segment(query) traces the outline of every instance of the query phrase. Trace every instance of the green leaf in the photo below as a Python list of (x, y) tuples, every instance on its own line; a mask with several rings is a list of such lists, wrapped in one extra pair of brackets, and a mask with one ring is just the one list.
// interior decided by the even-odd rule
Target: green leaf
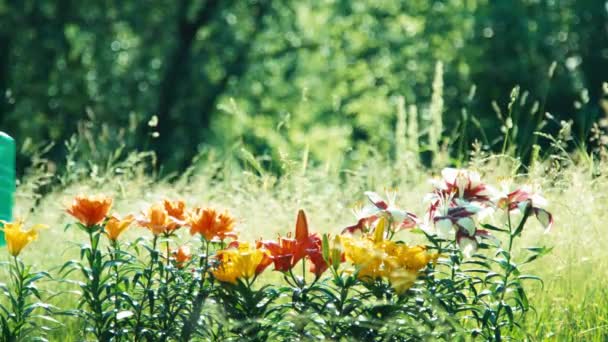
[(508, 233), (509, 233), (509, 231), (505, 229), (497, 227), (493, 225), (489, 224), (481, 224), (482, 227), (488, 230), (501, 232)]
[(529, 303), (524, 289), (521, 286), (517, 288), (517, 291), (518, 297), (516, 297), (521, 303), (522, 308), (525, 312), (526, 311), (529, 309)]
[(515, 230), (512, 235), (514, 237), (519, 236), (532, 212), (532, 205), (530, 201), (528, 201), (522, 218), (519, 224)]
[(544, 282), (540, 277), (533, 275), (521, 275), (517, 277), (519, 278), (517, 279), (522, 280), (533, 280), (538, 281), (541, 283), (541, 287), (544, 288)]
[(501, 305), (505, 310), (508, 320), (510, 328), (511, 327), (513, 326), (514, 318), (512, 307), (507, 304), (503, 302)]

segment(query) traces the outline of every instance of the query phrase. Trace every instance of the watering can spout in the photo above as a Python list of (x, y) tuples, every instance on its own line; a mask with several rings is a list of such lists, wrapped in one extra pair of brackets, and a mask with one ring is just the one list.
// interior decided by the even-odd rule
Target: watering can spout
[[(15, 176), (15, 142), (10, 136), (0, 131), (0, 220), (8, 221), (12, 221), (12, 212), (15, 188)], [(0, 232), (0, 246), (6, 245), (5, 244), (4, 234)]]

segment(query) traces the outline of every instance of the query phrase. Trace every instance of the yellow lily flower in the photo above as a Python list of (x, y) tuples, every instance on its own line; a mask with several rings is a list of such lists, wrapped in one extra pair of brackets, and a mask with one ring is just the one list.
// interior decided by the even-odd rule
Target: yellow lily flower
[(227, 249), (219, 251), (216, 256), (220, 261), (220, 265), (212, 272), (216, 279), (220, 281), (229, 283), (236, 284), (238, 279), (251, 279), (264, 270), (271, 262), (267, 251), (263, 249), (252, 248), (249, 243), (236, 243)]
[(345, 253), (346, 259), (359, 269), (358, 278), (362, 280), (372, 280), (380, 278), (385, 278), (389, 280), (396, 292), (402, 293), (409, 289), (414, 283), (417, 278), (419, 271), (425, 267), (428, 263), (437, 259), (437, 254), (429, 254), (424, 246), (409, 246), (405, 244), (381, 239), (381, 233), (370, 236), (366, 236), (358, 238), (343, 236), (341, 238)]
[(384, 261), (386, 257), (384, 250), (378, 246), (371, 240), (367, 238), (355, 238), (344, 236), (341, 237), (346, 259), (359, 269), (358, 278), (371, 280), (379, 278), (385, 275), (385, 266)]
[(9, 253), (13, 256), (18, 256), (23, 249), (31, 242), (37, 239), (39, 229), (48, 228), (48, 225), (38, 224), (33, 226), (26, 230), (23, 229), (23, 221), (19, 220), (12, 222), (0, 221), (4, 225), (3, 229)]

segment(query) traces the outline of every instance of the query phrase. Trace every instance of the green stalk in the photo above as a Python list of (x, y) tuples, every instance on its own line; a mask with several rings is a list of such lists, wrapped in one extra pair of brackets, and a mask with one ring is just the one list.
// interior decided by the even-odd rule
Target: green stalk
[[(150, 261), (144, 275), (146, 280), (146, 285), (142, 294), (141, 300), (139, 305), (136, 310), (136, 322), (134, 328), (135, 338), (134, 336), (134, 341), (141, 341), (141, 331), (143, 328), (143, 322), (142, 317), (145, 305), (143, 304), (145, 303), (147, 294), (151, 288), (153, 280), (153, 275), (154, 267), (157, 261), (157, 253), (156, 249), (158, 236), (154, 234), (152, 250)], [(151, 306), (150, 311), (152, 315), (153, 309)]]
[(506, 259), (508, 267), (503, 278), (503, 287), (502, 292), (500, 298), (499, 305), (496, 314), (496, 321), (494, 325), (494, 337), (497, 341), (501, 341), (501, 331), (499, 321), (501, 310), (503, 306), (502, 304), (506, 295), (508, 282), (511, 271), (510, 262), (511, 264), (511, 254), (514, 238), (512, 228), (511, 217), (510, 213), (507, 208), (507, 221), (509, 233), (509, 242)]
[(118, 264), (120, 247), (118, 241), (112, 239), (111, 243), (112, 247), (112, 252), (110, 253), (113, 263), (113, 268), (115, 280), (115, 283), (113, 288), (114, 292), (114, 304), (115, 308), (114, 317), (114, 334), (117, 341), (120, 341), (120, 329), (118, 319), (118, 314), (121, 310), (121, 304), (120, 300), (119, 291), (120, 276)]
[(166, 234), (166, 263), (164, 266), (162, 262), (159, 262), (159, 267), (161, 270), (161, 276), (163, 276), (163, 267), (167, 267), (164, 270), (164, 283), (162, 288), (162, 292), (164, 305), (162, 325), (164, 334), (162, 340), (166, 340), (169, 334), (170, 327), (172, 323), (173, 316), (170, 309), (171, 303), (169, 296), (169, 292), (170, 274), (169, 270), (170, 266), (170, 243), (168, 239), (170, 237)]
[(24, 317), (24, 310), (25, 302), (23, 284), (23, 271), (17, 258), (17, 256), (13, 256), (15, 270), (13, 278), (17, 300), (16, 301), (16, 307), (14, 308), (15, 316), (15, 320), (16, 324), (15, 329), (12, 333), (12, 336), (20, 340), (21, 331), (21, 327), (26, 324)]
[(305, 286), (306, 282), (306, 259), (304, 258), (302, 258), (302, 272), (303, 282), (303, 286)]
[(196, 327), (197, 323), (200, 318), (202, 308), (205, 298), (204, 287), (208, 270), (208, 264), (210, 242), (201, 236), (201, 244), (205, 251), (204, 257), (199, 258), (199, 269), (201, 270), (201, 274), (199, 282), (199, 290), (193, 304), (192, 311), (182, 330), (180, 338), (181, 341), (189, 341)]
[(89, 281), (91, 296), (89, 305), (93, 313), (94, 320), (93, 324), (94, 328), (94, 334), (98, 340), (104, 340), (104, 325), (102, 304), (100, 298), (100, 282), (102, 269), (100, 252), (98, 251), (99, 235), (94, 229), (96, 227), (87, 227), (87, 229), (90, 241), (90, 250), (87, 256), (88, 261), (91, 272), (91, 280)]

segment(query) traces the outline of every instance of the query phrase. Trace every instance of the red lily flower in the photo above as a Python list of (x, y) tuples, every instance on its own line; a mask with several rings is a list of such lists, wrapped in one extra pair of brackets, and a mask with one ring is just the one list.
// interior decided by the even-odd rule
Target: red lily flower
[(315, 234), (309, 234), (307, 219), (304, 211), (300, 210), (298, 213), (295, 232), (295, 240), (289, 233), (287, 237), (279, 237), (277, 241), (259, 241), (257, 246), (262, 246), (270, 252), (272, 261), (277, 271), (285, 272), (290, 270), (302, 259), (307, 257), (312, 261), (311, 271), (318, 276), (327, 268), (321, 254), (321, 239)]
[(327, 270), (329, 266), (326, 260), (322, 257), (322, 252), (318, 250), (311, 250), (308, 256), (310, 261), (311, 261), (310, 272), (314, 273), (316, 277), (320, 276)]
[(285, 272), (290, 270), (295, 264), (293, 261), (296, 248), (296, 240), (289, 237), (284, 238), (279, 236), (278, 241), (259, 241), (257, 244), (258, 248), (263, 247), (269, 251), (271, 255), (271, 262), (273, 262), (276, 270), (281, 272)]

